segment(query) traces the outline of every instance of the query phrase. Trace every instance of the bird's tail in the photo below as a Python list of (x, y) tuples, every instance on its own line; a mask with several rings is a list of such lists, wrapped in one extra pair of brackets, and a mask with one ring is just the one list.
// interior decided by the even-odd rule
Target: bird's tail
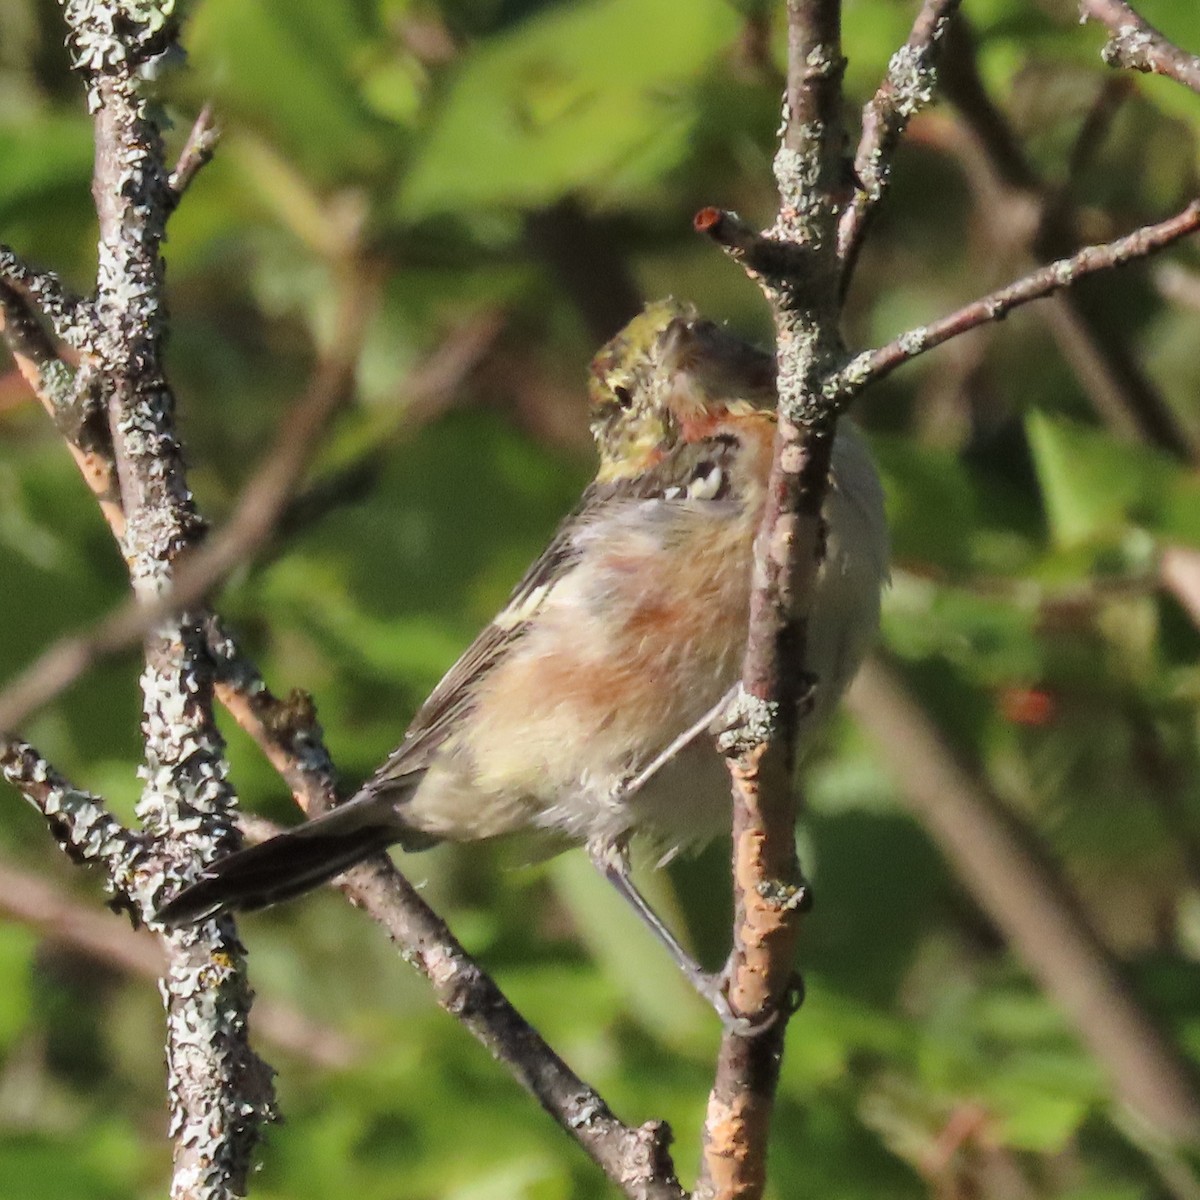
[(254, 911), (287, 900), (318, 886), (397, 841), (414, 850), (433, 841), (397, 825), (393, 805), (381, 806), (365, 798), (346, 804), (257, 845), (238, 851), (210, 865), (196, 881), (158, 910), (155, 920), (169, 927), (185, 926), (229, 910)]

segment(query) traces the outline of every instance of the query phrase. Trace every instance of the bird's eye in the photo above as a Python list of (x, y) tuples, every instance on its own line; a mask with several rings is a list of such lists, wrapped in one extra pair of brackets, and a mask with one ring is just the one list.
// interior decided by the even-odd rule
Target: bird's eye
[(618, 385), (613, 387), (613, 394), (619, 406), (623, 409), (628, 409), (632, 402), (632, 391), (626, 386), (622, 385)]

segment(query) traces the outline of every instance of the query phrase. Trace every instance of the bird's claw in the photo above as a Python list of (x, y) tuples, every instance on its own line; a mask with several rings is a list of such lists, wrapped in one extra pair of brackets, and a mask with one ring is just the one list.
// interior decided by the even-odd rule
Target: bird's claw
[(780, 1003), (756, 1018), (734, 1013), (728, 997), (728, 990), (731, 974), (730, 963), (717, 974), (702, 976), (694, 981), (699, 992), (712, 1006), (726, 1030), (741, 1037), (748, 1038), (759, 1036), (770, 1029), (784, 1016), (790, 1017), (802, 1004), (805, 991), (803, 980), (797, 973), (793, 975)]

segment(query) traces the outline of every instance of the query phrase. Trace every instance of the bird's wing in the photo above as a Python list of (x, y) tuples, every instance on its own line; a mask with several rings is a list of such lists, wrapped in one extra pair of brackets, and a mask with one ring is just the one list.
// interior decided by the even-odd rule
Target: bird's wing
[(392, 786), (406, 777), (426, 769), (436, 753), (471, 707), (479, 684), (521, 638), (556, 581), (560, 579), (580, 553), (577, 536), (595, 510), (611, 498), (616, 486), (592, 484), (587, 488), (575, 510), (561, 524), (552, 539), (515, 587), (506, 605), (454, 663), (417, 712), (403, 740), (362, 790), (373, 791)]
[(724, 462), (735, 451), (736, 439), (724, 435), (677, 447), (661, 461), (637, 476), (589, 485), (575, 510), (565, 519), (544, 551), (519, 581), (505, 606), (446, 673), (417, 713), (402, 742), (363, 788), (360, 795), (389, 791), (429, 767), (438, 752), (473, 705), (480, 683), (521, 639), (555, 587), (570, 572), (598, 518), (620, 521), (622, 508), (632, 504), (641, 509), (649, 502), (709, 506), (724, 498), (728, 486)]

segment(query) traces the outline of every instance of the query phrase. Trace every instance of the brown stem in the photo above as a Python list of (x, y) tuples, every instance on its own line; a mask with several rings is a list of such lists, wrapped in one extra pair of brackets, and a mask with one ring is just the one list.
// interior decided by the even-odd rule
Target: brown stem
[(176, 205), (201, 169), (213, 158), (221, 132), (216, 126), (212, 104), (208, 103), (203, 106), (192, 127), (168, 180), (171, 204)]
[(1200, 229), (1200, 200), (1196, 200), (1175, 216), (1154, 225), (1147, 225), (1122, 238), (1085, 248), (1072, 256), (1050, 264), (923, 327), (908, 331), (885, 346), (858, 354), (826, 383), (831, 392), (847, 399), (905, 363), (952, 338), (987, 323), (1003, 319), (1013, 308), (1048, 296), (1070, 286), (1085, 276), (1114, 268), (1157, 252)]
[(729, 739), (733, 802), (734, 944), (728, 967), (728, 994), (732, 1010), (759, 1023), (759, 1032), (747, 1035), (731, 1028), (725, 1032), (707, 1110), (698, 1196), (755, 1200), (765, 1186), (767, 1143), (774, 1104), (804, 888), (796, 858), (793, 833), (798, 799), (791, 787), (797, 717), (805, 688), (804, 664), (808, 616), (821, 547), (821, 510), (826, 490), (836, 410), (823, 395), (822, 383), (839, 357), (837, 223), (842, 180), (840, 0), (789, 0), (785, 123), (774, 167), (781, 203), (773, 228), (760, 236), (732, 215), (709, 208), (697, 216), (696, 228), (723, 244), (759, 283), (772, 309), (776, 324), (779, 425), (764, 514), (755, 547), (756, 568), (736, 725)]
[(495, 984), (463, 950), (442, 920), (422, 901), (408, 881), (382, 856), (349, 872), (338, 886), (385, 929), (404, 957), (430, 981), (439, 1005), (463, 1024), (578, 1143), (630, 1200), (685, 1200), (668, 1152), (672, 1134), (664, 1122), (652, 1121), (640, 1127), (627, 1126), (617, 1119), (599, 1094), (577, 1076), (505, 998)]

